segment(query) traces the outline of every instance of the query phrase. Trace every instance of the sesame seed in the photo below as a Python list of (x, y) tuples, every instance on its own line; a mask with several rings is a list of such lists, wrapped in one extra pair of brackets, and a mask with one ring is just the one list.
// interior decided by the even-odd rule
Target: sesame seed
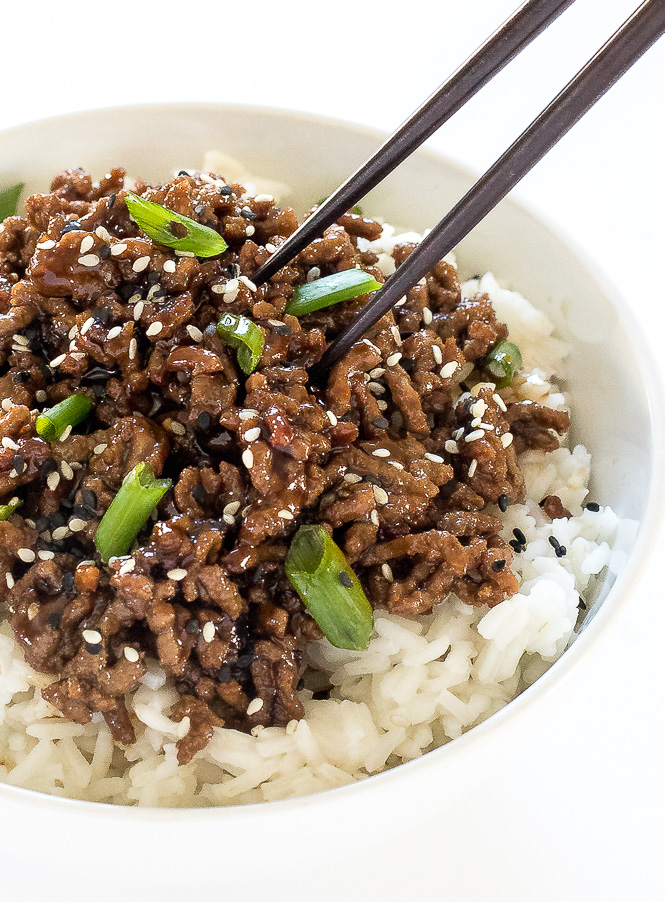
[(207, 621), (204, 626), (202, 632), (203, 639), (206, 643), (210, 643), (214, 640), (216, 632), (215, 625), (212, 621)]
[(100, 633), (96, 630), (87, 629), (82, 631), (82, 637), (85, 642), (91, 644), (98, 644), (102, 641), (102, 637)]
[(27, 613), (29, 621), (33, 621), (39, 612), (39, 605), (33, 602), (33, 603), (29, 605)]
[(51, 560), (55, 557), (54, 552), (46, 550), (40, 550), (37, 554), (40, 560), (45, 561)]
[(392, 336), (398, 347), (402, 346), (402, 339), (398, 327), (394, 324), (390, 329)]
[(439, 365), (443, 362), (442, 352), (438, 345), (432, 345), (432, 353), (436, 364)]
[(475, 403), (471, 405), (470, 410), (471, 414), (475, 417), (482, 417), (487, 410), (487, 405), (482, 399), (478, 399)]
[(253, 427), (246, 431), (243, 436), (243, 439), (248, 442), (252, 442), (259, 438), (261, 434), (261, 430), (259, 426)]
[(42, 403), (46, 401), (47, 399), (47, 394), (44, 390), (39, 390), (35, 393), (35, 397), (38, 402)]
[(174, 260), (169, 259), (164, 262), (163, 267), (163, 271), (167, 273), (174, 273), (176, 270), (176, 264)]
[(242, 457), (242, 461), (247, 469), (252, 469), (254, 462), (254, 457), (252, 451), (248, 448), (243, 452)]
[(95, 267), (100, 263), (100, 259), (98, 255), (94, 254), (88, 254), (78, 258), (78, 263), (83, 266), (88, 267)]
[(71, 467), (66, 461), (62, 461), (60, 467), (61, 472), (64, 478), (69, 481), (73, 480), (74, 476), (74, 472)]
[[(10, 398), (3, 398), (1, 405), (3, 410), (8, 412), (15, 406), (13, 402)], [(64, 354), (63, 357), (64, 360)]]
[(381, 458), (390, 457), (390, 450), (383, 448), (376, 448), (372, 453), (373, 456)]
[(48, 239), (42, 242), (41, 242), (36, 245), (37, 249), (49, 250), (55, 247), (56, 243), (53, 239)]
[(50, 491), (55, 491), (59, 485), (61, 478), (60, 473), (56, 472), (51, 472), (47, 478), (47, 485)]
[(456, 442), (452, 440), (446, 440), (444, 447), (447, 453), (452, 454), (457, 454), (459, 450)]
[(94, 317), (90, 316), (85, 322), (81, 328), (81, 335), (85, 335), (94, 324)]
[(424, 307), (422, 312), (422, 316), (423, 322), (427, 325), (431, 324), (433, 316), (432, 317), (432, 312), (429, 307)]
[(470, 425), (474, 428), (478, 428), (481, 424), (482, 421), (480, 416), (477, 416), (471, 421)]
[(10, 589), (14, 588), (15, 582), (11, 573), (7, 572), (5, 575), (7, 586)]
[(263, 707), (264, 702), (262, 698), (256, 698), (251, 701), (247, 708), (246, 714), (249, 716), (259, 712)]
[(144, 271), (148, 266), (150, 262), (150, 256), (143, 256), (134, 261), (132, 266), (132, 270), (137, 273)]
[(222, 518), (225, 523), (230, 526), (234, 526), (235, 524), (235, 518), (232, 516), (228, 514), (224, 514), (223, 513)]
[(223, 514), (227, 514), (232, 516), (236, 514), (240, 508), (241, 502), (235, 501), (236, 502), (231, 502), (226, 505), (223, 510)]
[(307, 282), (311, 282), (316, 280), (320, 278), (321, 274), (320, 267), (316, 266), (312, 266), (308, 272), (306, 278)]
[(50, 366), (53, 367), (58, 367), (65, 360), (66, 356), (66, 354), (62, 354), (50, 361)]
[(176, 568), (167, 572), (167, 579), (174, 581), (181, 581), (185, 579), (188, 575), (186, 569)]
[(17, 552), (18, 556), (22, 561), (26, 563), (30, 563), (34, 562), (36, 557), (35, 552), (30, 549), (24, 548), (19, 548)]
[(54, 541), (60, 541), (66, 538), (70, 534), (70, 530), (67, 526), (63, 526), (55, 529), (52, 533), (52, 537)]
[(136, 338), (131, 338), (128, 350), (128, 354), (129, 360), (134, 360), (137, 355), (138, 346)]
[(451, 361), (443, 366), (440, 372), (440, 376), (444, 378), (450, 378), (455, 372), (460, 365), (455, 361)]
[(289, 721), (285, 728), (286, 735), (294, 735), (298, 728), (298, 720), (294, 719)]
[(241, 275), (238, 280), (245, 285), (249, 290), (253, 292), (257, 291), (257, 287), (255, 283), (250, 280), (247, 276)]
[(494, 393), (492, 397), (495, 402), (502, 412), (507, 412), (507, 407), (501, 396), (498, 393)]
[(239, 414), (239, 418), (243, 420), (250, 419), (260, 416), (258, 410), (247, 408), (240, 410)]
[(170, 420), (168, 424), (170, 431), (174, 434), (179, 436), (183, 436), (186, 434), (186, 430), (185, 426), (174, 420)]
[(83, 531), (86, 527), (86, 521), (80, 518), (76, 517), (70, 520), (68, 525), (70, 530), (75, 533)]
[(326, 415), (328, 419), (332, 426), (336, 426), (338, 423), (338, 419), (334, 413), (330, 410), (326, 410)]
[(295, 516), (291, 512), (285, 509), (283, 509), (278, 512), (278, 516), (280, 519), (293, 520)]
[(378, 528), (379, 524), (379, 519), (378, 514), (376, 510), (372, 510), (370, 514), (370, 519), (373, 525), (377, 526)]
[(107, 449), (108, 445), (105, 443), (101, 443), (96, 445), (93, 449), (93, 454), (96, 455), (100, 455)]
[(382, 394), (386, 391), (385, 387), (380, 384), (376, 382), (369, 382), (367, 386), (370, 391), (374, 394)]
[(260, 202), (267, 202), (271, 203), (274, 202), (274, 197), (271, 195), (266, 193), (262, 193), (255, 196), (255, 201)]
[(501, 442), (503, 449), (508, 448), (512, 444), (513, 440), (513, 433), (508, 432), (501, 435)]
[(196, 342), (201, 342), (203, 339), (203, 333), (196, 327), (192, 325), (188, 325), (186, 328), (189, 335), (192, 340)]
[(377, 504), (383, 505), (387, 503), (389, 499), (387, 492), (381, 487), (373, 485), (372, 487), (375, 500)]
[(109, 330), (107, 337), (110, 340), (112, 340), (121, 334), (122, 330), (122, 326), (116, 326)]
[[(369, 377), (372, 379), (377, 379), (384, 375), (386, 371), (384, 367), (376, 367), (369, 372)], [(367, 377), (365, 380), (367, 383), (369, 380)]]
[(131, 663), (135, 663), (139, 661), (140, 656), (138, 651), (134, 648), (130, 646), (124, 646), (123, 653), (126, 660)]
[(481, 429), (477, 429), (465, 436), (464, 440), (468, 443), (472, 442), (484, 437), (485, 432)]
[[(380, 353), (379, 348), (367, 338), (363, 338), (362, 341), (370, 348), (378, 353)], [(395, 327), (390, 327), (393, 328), (397, 328)], [(398, 330), (398, 334), (399, 336), (399, 332)]]
[(255, 233), (255, 227), (251, 224), (246, 227), (245, 232), (246, 236), (248, 237), (252, 237)]
[(112, 256), (118, 256), (122, 254), (127, 248), (127, 243), (118, 243), (111, 247), (110, 252)]
[(404, 470), (404, 466), (399, 462), (397, 461), (391, 460), (387, 462), (395, 468), (399, 470)]
[(407, 296), (404, 296), (398, 300), (395, 304), (394, 306), (397, 308), (404, 306), (407, 300)]
[(356, 484), (362, 481), (362, 477), (358, 474), (352, 473), (346, 473), (344, 476), (344, 481), (350, 484)]
[(146, 331), (146, 337), (153, 337), (158, 335), (162, 332), (163, 328), (163, 322), (157, 321), (150, 325)]
[(385, 562), (381, 567), (382, 574), (386, 580), (391, 581), (393, 580), (393, 573), (391, 567)]
[(86, 235), (81, 242), (79, 250), (80, 254), (84, 255), (90, 250), (91, 250), (95, 243), (94, 238), (90, 235)]
[(476, 471), (477, 467), (477, 460), (473, 459), (470, 464), (468, 470), (468, 477), (471, 478), (473, 477)]
[(2, 447), (12, 450), (19, 450), (19, 445), (15, 441), (8, 437), (2, 437)]
[(100, 225), (95, 229), (95, 233), (98, 237), (104, 241), (109, 242), (112, 240), (112, 237), (108, 231), (104, 226)]
[(29, 340), (25, 336), (17, 334), (13, 334), (13, 339), (17, 344), (25, 346), (29, 346)]
[(72, 359), (79, 361), (84, 359), (86, 355), (84, 354), (86, 353), (75, 353), (71, 354)]
[(195, 253), (193, 251), (189, 251), (176, 249), (174, 252), (176, 256), (181, 257), (187, 257), (191, 258), (195, 257)]
[(231, 293), (238, 290), (240, 283), (238, 279), (232, 278), (225, 284), (224, 290), (224, 294)]
[(63, 443), (68, 439), (74, 427), (70, 424), (65, 427), (65, 429), (60, 437), (59, 441)]
[(391, 355), (387, 358), (386, 362), (389, 367), (397, 364), (402, 358), (401, 352), (396, 352)]
[(380, 411), (385, 411), (387, 408), (387, 402), (382, 400), (377, 400), (376, 402), (377, 406)]
[(143, 300), (139, 300), (141, 301), (137, 302), (134, 308), (133, 315), (134, 320), (137, 321), (139, 320), (142, 314), (145, 307), (145, 304)]
[(210, 289), (212, 293), (219, 294), (225, 294), (225, 287), (224, 283), (220, 283), (213, 284)]
[(441, 464), (444, 463), (444, 459), (438, 455), (427, 451), (424, 455), (425, 459), (432, 462)]

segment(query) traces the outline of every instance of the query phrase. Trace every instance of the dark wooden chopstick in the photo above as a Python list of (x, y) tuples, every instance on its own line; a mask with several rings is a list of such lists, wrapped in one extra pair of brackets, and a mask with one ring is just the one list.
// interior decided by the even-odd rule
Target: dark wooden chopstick
[(646, 0), (520, 136), (423, 240), (416, 249), (376, 293), (346, 330), (331, 344), (319, 362), (311, 371), (312, 380), (321, 379), (333, 364), (343, 356), (353, 344), (470, 232), (558, 141), (609, 89), (665, 31), (665, 0)]
[(429, 137), (571, 4), (575, 0), (528, 0), (443, 84), (385, 141), (383, 145), (322, 204), (288, 239), (252, 277), (255, 284), (261, 284), (266, 281), (378, 184)]

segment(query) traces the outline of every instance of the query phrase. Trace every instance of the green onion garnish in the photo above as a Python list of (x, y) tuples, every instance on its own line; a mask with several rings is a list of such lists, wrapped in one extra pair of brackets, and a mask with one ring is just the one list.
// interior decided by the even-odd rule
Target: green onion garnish
[(336, 273), (296, 287), (286, 309), (286, 313), (296, 316), (300, 316), (367, 293), (382, 288), (381, 284), (371, 275), (361, 270), (351, 269)]
[(23, 503), (19, 498), (14, 498), (7, 504), (0, 505), (0, 522), (8, 520)]
[(92, 401), (85, 394), (74, 394), (53, 407), (43, 412), (36, 420), (36, 428), (38, 435), (47, 441), (52, 442), (58, 441), (64, 433), (68, 426), (74, 427), (86, 419), (93, 407)]
[(495, 381), (497, 388), (504, 388), (510, 384), (515, 374), (522, 367), (522, 357), (519, 348), (512, 342), (505, 340), (500, 342), (489, 352), (481, 363), (481, 368), (491, 374)]
[(168, 247), (193, 253), (199, 257), (211, 257), (223, 253), (227, 248), (227, 243), (216, 231), (189, 218), (178, 214), (161, 205), (144, 199), (131, 192), (125, 200), (132, 218), (137, 224), (150, 238)]
[(347, 562), (342, 552), (322, 526), (308, 525), (299, 528), (291, 543), (285, 564), (287, 576), (326, 637), (334, 647), (357, 650), (365, 649), (368, 645), (374, 625), (373, 611), (353, 571)]
[(16, 215), (20, 195), (24, 187), (24, 183), (19, 183), (0, 192), (0, 222), (10, 216)]
[(261, 358), (265, 344), (265, 336), (262, 329), (250, 319), (244, 316), (227, 313), (223, 315), (217, 326), (217, 333), (224, 342), (237, 350), (237, 362), (245, 374), (249, 375), (255, 370)]
[(98, 526), (94, 541), (104, 563), (108, 563), (109, 558), (126, 554), (138, 534), (146, 523), (151, 513), (172, 484), (170, 479), (156, 479), (152, 470), (148, 464), (140, 462), (125, 477), (119, 490)]

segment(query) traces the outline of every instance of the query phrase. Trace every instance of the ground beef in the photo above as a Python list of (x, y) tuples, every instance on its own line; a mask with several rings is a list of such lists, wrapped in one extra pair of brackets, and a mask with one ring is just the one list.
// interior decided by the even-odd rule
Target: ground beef
[[(171, 716), (189, 724), (177, 747), (184, 763), (206, 745), (216, 725), (246, 730), (301, 718), (302, 650), (321, 634), (285, 575), (284, 563), (291, 539), (302, 523), (322, 523), (345, 553), (372, 604), (403, 614), (427, 613), (451, 591), (471, 605), (495, 604), (516, 591), (511, 548), (500, 538), (497, 508), (522, 498), (525, 489), (516, 454), (523, 448), (555, 448), (568, 426), (567, 415), (524, 400), (506, 404), (479, 369), (488, 350), (508, 335), (485, 294), (462, 300), (455, 269), (442, 261), (333, 368), (324, 387), (310, 385), (307, 371), (367, 300), (363, 297), (297, 319), (284, 312), (296, 284), (358, 266), (383, 281), (376, 255), (358, 249), (358, 239), (375, 240), (382, 227), (362, 215), (347, 213), (266, 284), (255, 287), (252, 274), (298, 225), (293, 211), (213, 175), (181, 173), (162, 187), (136, 182), (135, 192), (221, 232), (229, 248), (213, 260), (177, 254), (147, 238), (128, 216), (123, 170), (114, 168), (99, 184), (80, 169), (56, 176), (49, 193), (28, 198), (25, 217), (9, 217), (0, 228), (0, 501), (20, 500), (19, 510), (0, 524), (0, 579), (6, 583), (7, 614), (31, 666), (55, 677), (44, 697), (69, 718), (83, 724), (99, 711), (119, 743), (135, 741), (127, 700), (155, 659), (171, 677), (181, 698)], [(103, 565), (93, 543), (97, 527), (126, 476), (140, 461), (174, 482), (130, 554)], [(256, 372), (247, 377), (214, 326), (225, 312), (250, 316), (265, 332), (265, 349)], [(36, 433), (36, 417), (74, 392), (85, 393), (94, 404), (93, 414), (62, 440), (49, 444)], [(550, 517), (566, 513), (550, 496), (544, 506)], [(398, 266), (414, 249), (407, 243), (394, 249)]]

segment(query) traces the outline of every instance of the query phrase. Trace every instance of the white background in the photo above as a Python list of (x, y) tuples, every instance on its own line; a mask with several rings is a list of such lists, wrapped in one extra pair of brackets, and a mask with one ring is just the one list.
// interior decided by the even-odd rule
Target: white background
[[(513, 10), (519, 0), (412, 0), (374, 4), (336, 0), (330, 13), (316, 0), (190, 1), (169, 5), (151, 0), (29, 3), (1, 1), (3, 87), (0, 108), (0, 129), (46, 116), (100, 106), (157, 101), (221, 101), (280, 106), (340, 117), (391, 131)], [(542, 799), (520, 799), (518, 785), (497, 794), (496, 802), (506, 808), (505, 833), (490, 833), (480, 821), (476, 837), (468, 836), (469, 899), (515, 900), (557, 899), (662, 899), (665, 895), (662, 867), (663, 739), (663, 594), (653, 566), (642, 581), (642, 597), (616, 624), (602, 652), (576, 672), (577, 684), (549, 712), (551, 766), (575, 744), (579, 750), (579, 781), (572, 787), (544, 786)], [(664, 252), (665, 41), (660, 41), (521, 184), (518, 194), (542, 209), (595, 257), (643, 319), (650, 315), (648, 334), (654, 352), (664, 357), (665, 296), (659, 276)], [(430, 142), (480, 171), (487, 167), (635, 7), (638, 0), (579, 0)], [(377, 878), (384, 899), (441, 895), (446, 892), (446, 858), (431, 830), (426, 838), (414, 837), (397, 856), (386, 856), (386, 877)], [(407, 863), (423, 862), (420, 886)], [(340, 876), (346, 898), (354, 898), (353, 887)], [(311, 888), (313, 898), (324, 898), (324, 887)]]

